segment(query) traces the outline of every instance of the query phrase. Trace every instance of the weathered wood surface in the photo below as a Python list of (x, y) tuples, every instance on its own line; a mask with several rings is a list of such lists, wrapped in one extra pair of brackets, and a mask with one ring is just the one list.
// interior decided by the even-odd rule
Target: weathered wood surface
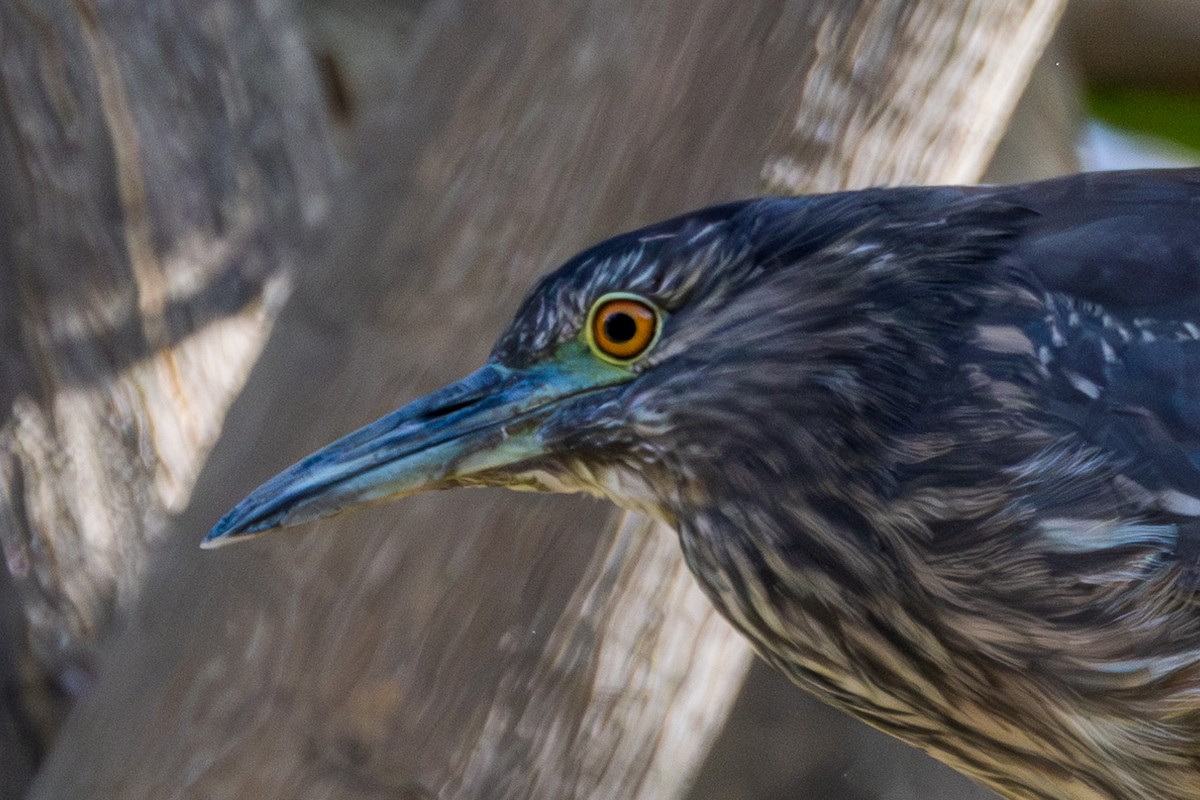
[[(586, 243), (630, 225), (761, 188), (827, 189), (846, 184), (969, 179), (979, 171), (1059, 10), (1056, 0), (961, 0), (776, 3), (732, 13), (726, 3), (680, 3), (636, 11), (617, 3), (578, 5), (525, 0), (508, 4), (431, 2), (421, 6), (395, 55), (396, 80), (377, 105), (344, 125), (350, 178), (328, 203), (327, 237), (299, 254), (298, 285), (200, 477), (190, 508), (151, 555), (139, 603), (105, 656), (96, 686), (66, 727), (36, 787), (34, 797), (678, 797), (723, 717), (746, 662), (745, 649), (707, 607), (682, 568), (671, 534), (630, 519), (613, 535), (614, 512), (594, 502), (480, 492), (423, 498), (316, 525), (311, 530), (207, 554), (194, 548), (206, 525), (257, 481), (321, 443), (476, 365), (534, 277)], [(108, 1), (90, 24), (110, 37), (129, 37), (106, 79), (119, 85), (145, 153), (155, 146), (187, 165), (219, 157), (230, 136), (195, 142), (163, 134), (153, 98), (182, 89), (203, 101), (244, 96), (245, 63), (229, 68), (204, 48), (179, 51), (199, 18), (196, 4)], [(295, 31), (274, 6), (209, 2), (209, 15), (238, 21), (241, 37), (288, 43)], [(282, 96), (312, 97), (316, 78), (290, 66), (285, 51), (255, 72)], [(216, 191), (201, 174), (165, 173), (164, 194)], [(289, 146), (323, 149), (326, 133), (298, 114)], [(89, 200), (125, 238), (130, 207), (102, 198)], [(99, 82), (88, 49), (62, 50), (83, 81)], [(274, 149), (257, 162), (271, 178), (296, 177)], [(138, 303), (142, 340), (154, 342), (152, 316)], [(126, 248), (160, 247), (160, 239), (142, 230)], [(218, 80), (197, 81), (191, 71), (217, 68)], [(99, 366), (125, 351), (90, 353)], [(152, 22), (154, 45), (136, 44)]]
[[(0, 3), (0, 405), (0, 544), (7, 569), (0, 602), (16, 608), (0, 658), (0, 704), (2, 761), (46, 745), (65, 706), (91, 682), (99, 639), (137, 593), (151, 543), (162, 535), (167, 519), (182, 510), (227, 409), (257, 356), (286, 291), (288, 270), (326, 214), (334, 163), (321, 100), (304, 47), (279, 24), (280, 4), (187, 2), (183, 25), (170, 6), (97, 0)], [(6, 763), (0, 784), (18, 785), (27, 769)]]

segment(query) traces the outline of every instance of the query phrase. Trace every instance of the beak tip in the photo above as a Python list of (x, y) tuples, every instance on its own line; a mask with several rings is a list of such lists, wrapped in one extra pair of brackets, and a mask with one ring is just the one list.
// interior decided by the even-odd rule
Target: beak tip
[(249, 525), (242, 527), (227, 526), (219, 522), (202, 540), (199, 545), (202, 550), (214, 550), (232, 544), (241, 542), (264, 535), (274, 526), (268, 525)]
[(244, 513), (243, 504), (239, 504), (219, 521), (205, 536), (200, 544), (201, 549), (209, 550), (214, 549), (253, 537), (278, 524), (249, 516)]
[(231, 543), (240, 538), (241, 532), (234, 525), (228, 524), (231, 522), (227, 516), (217, 523), (204, 537), (200, 544), (201, 549), (214, 549)]

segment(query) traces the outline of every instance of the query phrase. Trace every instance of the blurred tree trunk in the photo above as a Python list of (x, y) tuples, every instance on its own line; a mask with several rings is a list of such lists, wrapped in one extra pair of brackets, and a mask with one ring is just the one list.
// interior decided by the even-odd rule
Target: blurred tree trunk
[[(761, 190), (801, 191), (880, 182), (969, 180), (981, 171), (1060, 8), (1057, 0), (912, 0), (775, 3), (732, 11), (729, 4), (681, 2), (635, 11), (620, 3), (411, 3), (398, 37), (363, 29), (389, 52), (367, 103), (345, 49), (331, 44), (312, 71), (297, 55), (294, 19), (274, 2), (66, 0), (0, 8), (6, 196), (2, 207), (5, 445), (3, 542), (34, 664), (53, 677), (96, 645), (121, 597), (141, 595), (102, 659), (97, 681), (56, 742), (34, 797), (678, 797), (725, 715), (746, 663), (746, 650), (693, 588), (670, 534), (589, 501), (482, 493), (423, 498), (315, 525), (310, 530), (208, 554), (194, 548), (205, 527), (256, 482), (327, 440), (472, 367), (537, 274), (599, 236), (696, 206)], [(229, 398), (269, 324), (271, 280), (295, 260), (297, 286), (197, 482), (190, 507), (155, 548), (160, 521), (184, 502)], [(329, 127), (316, 109), (318, 79), (324, 79), (349, 163), (346, 182), (332, 180)], [(44, 645), (56, 628), (70, 647)]]
[(144, 4), (93, 0), (0, 3), (0, 375), (0, 543), (7, 571), (0, 583), (0, 605), (10, 609), (0, 656), (0, 797), (23, 783), (70, 701), (91, 684), (100, 639), (136, 594), (152, 543), (162, 535), (168, 518), (184, 509), (196, 476), (283, 303), (291, 265), (325, 215), (334, 162), (320, 93), (315, 90), (306, 50), (282, 22), (280, 3), (201, 2)]

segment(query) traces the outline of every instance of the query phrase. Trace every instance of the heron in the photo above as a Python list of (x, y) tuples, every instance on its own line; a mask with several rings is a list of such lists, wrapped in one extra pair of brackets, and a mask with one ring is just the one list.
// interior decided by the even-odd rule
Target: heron
[(203, 544), (212, 546), (330, 515), (348, 507), (432, 489), (475, 486), (587, 492), (665, 521), (677, 530), (684, 558), (710, 600), (766, 661), (822, 700), (935, 756), (1004, 796), (1021, 800), (1200, 800), (1200, 169), (1090, 173), (1014, 186), (895, 187), (731, 202), (691, 213), (601, 242), (567, 261), (533, 288), (479, 370), (328, 445), (257, 488), (213, 527)]

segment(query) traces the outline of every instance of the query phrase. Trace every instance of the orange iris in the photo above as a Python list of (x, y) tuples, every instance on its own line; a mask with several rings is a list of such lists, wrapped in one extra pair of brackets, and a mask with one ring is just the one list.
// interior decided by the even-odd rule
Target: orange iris
[(623, 361), (633, 359), (642, 354), (654, 341), (658, 323), (658, 316), (654, 308), (645, 302), (633, 298), (620, 297), (601, 301), (595, 309), (591, 319), (591, 332), (592, 340), (599, 351), (613, 359)]

